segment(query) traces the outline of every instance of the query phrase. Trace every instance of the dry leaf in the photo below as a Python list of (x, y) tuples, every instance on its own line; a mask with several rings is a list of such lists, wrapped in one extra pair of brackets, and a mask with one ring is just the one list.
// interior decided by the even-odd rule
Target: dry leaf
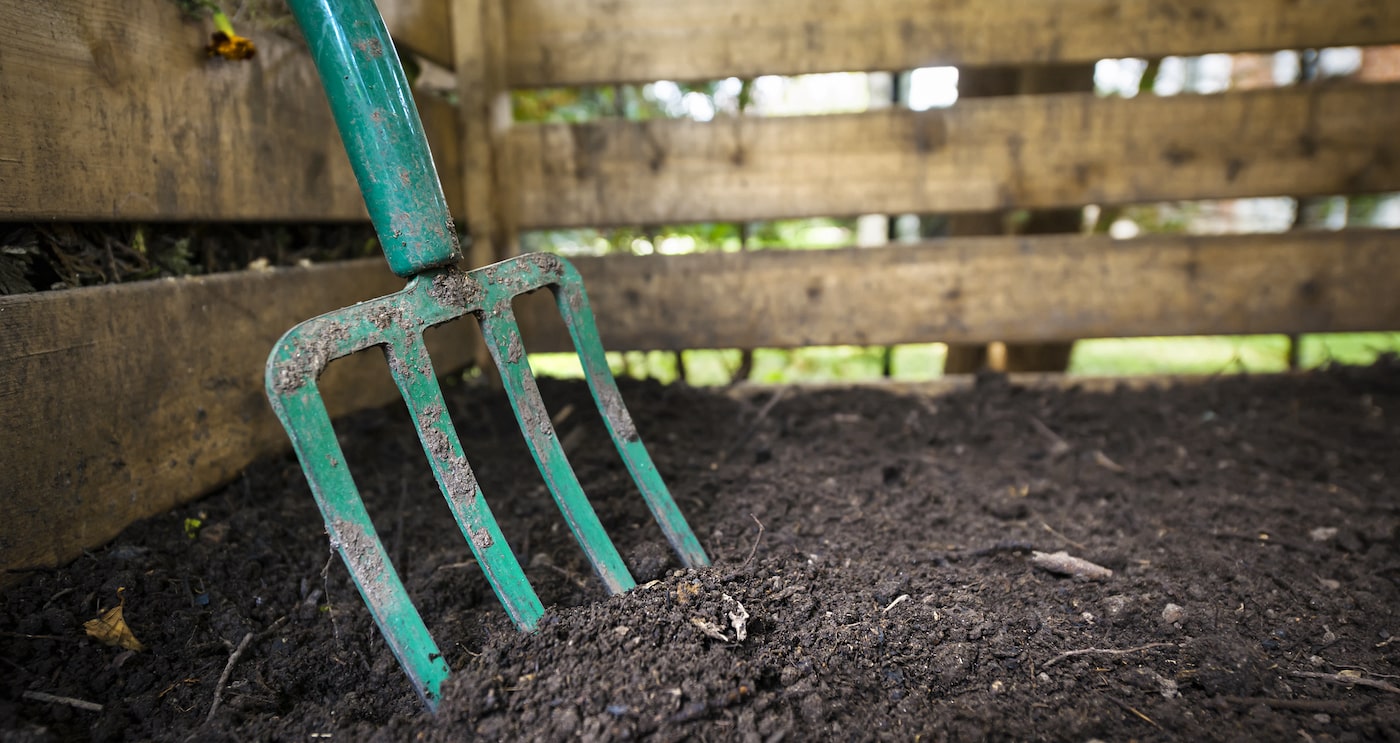
[(707, 636), (725, 642), (729, 642), (729, 638), (723, 632), (716, 624), (700, 617), (691, 617), (690, 622), (694, 626), (701, 632)]
[(677, 602), (683, 605), (688, 603), (695, 598), (699, 596), (701, 589), (700, 584), (696, 582), (680, 583), (676, 589), (675, 593)]
[(118, 588), (119, 604), (103, 613), (100, 617), (85, 622), (84, 627), (87, 634), (107, 645), (120, 647), (133, 651), (143, 650), (144, 646), (136, 639), (123, 617), (124, 600), (124, 588)]
[(741, 642), (745, 640), (747, 636), (747, 624), (750, 616), (742, 603), (726, 594), (722, 594), (722, 599), (726, 602), (733, 602), (737, 607), (737, 611), (728, 612), (727, 615), (731, 625), (735, 631), (735, 637), (736, 641)]

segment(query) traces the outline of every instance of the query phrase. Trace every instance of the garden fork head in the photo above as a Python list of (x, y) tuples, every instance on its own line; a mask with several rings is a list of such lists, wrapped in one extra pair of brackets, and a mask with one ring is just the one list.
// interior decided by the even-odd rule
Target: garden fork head
[(480, 490), (450, 418), (422, 337), (425, 329), (471, 314), (478, 320), (528, 446), (572, 532), (610, 592), (623, 592), (636, 585), (587, 499), (562, 450), (528, 364), (512, 305), (514, 297), (546, 287), (553, 293), (611, 437), (666, 536), (687, 568), (707, 565), (709, 560), (665, 487), (628, 414), (606, 360), (581, 279), (572, 265), (556, 255), (528, 254), (469, 272), (458, 269), (456, 237), (402, 69), (372, 0), (290, 0), (307, 39), (391, 269), (411, 280), (403, 291), (316, 317), (290, 330), (273, 349), (266, 368), (266, 389), (275, 413), (286, 428), (323, 515), (332, 545), (339, 551), (374, 618), (418, 693), (434, 708), (448, 668), (370, 521), (317, 387), (317, 378), (330, 361), (377, 345), (383, 350), (394, 380), (408, 406), (437, 481), (472, 552), (511, 619), (522, 630), (534, 629), (544, 609), (502, 534)]

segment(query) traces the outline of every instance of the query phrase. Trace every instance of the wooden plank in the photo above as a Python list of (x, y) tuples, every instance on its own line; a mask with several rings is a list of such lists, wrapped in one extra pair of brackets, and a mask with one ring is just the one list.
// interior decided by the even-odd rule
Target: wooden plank
[(176, 4), (163, 0), (55, 0), (42, 3), (0, 2), (0, 106), (5, 122), (0, 144), (0, 219), (67, 220), (312, 220), (365, 219), (364, 207), (338, 137), (326, 135), (335, 128), (312, 62), (299, 45), (273, 34), (257, 34), (258, 54), (252, 61), (236, 63), (205, 59), (208, 24), (184, 21)]
[(399, 52), (410, 51), (450, 70), (453, 65), (452, 30), (448, 0), (379, 0), (378, 4), (381, 14)]
[[(274, 341), (295, 323), (321, 313), (403, 287), (379, 258), (325, 266), (140, 283), (0, 298), (0, 479), (0, 585), (16, 577), (5, 569), (53, 565), (109, 540), (131, 521), (167, 510), (232, 478), (255, 457), (287, 448), (286, 435), (273, 416), (262, 388), (263, 366)], [(381, 354), (364, 354), (330, 365), (321, 386), (334, 415), (386, 403), (398, 397)], [(466, 364), (472, 343), (467, 328), (453, 324), (430, 340), (436, 369), (443, 373)]]
[[(883, 345), (919, 342), (1044, 342), (1100, 337), (1212, 334), (1293, 333), (1395, 330), (1400, 327), (1400, 293), (1394, 292), (1394, 278), (1400, 275), (1400, 230), (1233, 236), (1150, 236), (1122, 242), (1099, 236), (969, 237), (911, 246), (821, 251), (773, 251), (657, 257), (577, 258), (575, 262), (586, 281), (605, 345), (612, 350), (781, 347), (852, 344)], [(529, 350), (569, 350), (567, 339), (548, 298), (535, 295), (518, 302)]]
[(456, 220), (461, 222), (466, 212), (466, 203), (463, 187), (463, 172), (464, 166), (462, 156), (463, 139), (459, 135), (459, 109), (437, 94), (421, 91), (415, 91), (414, 97), (444, 193), (450, 211)]
[(861, 70), (901, 70), (937, 65), (1035, 64), (1096, 61), (1103, 58), (1139, 57), (1400, 43), (1400, 5), (1390, 0), (982, 0), (715, 0), (699, 3), (688, 0), (512, 0), (508, 15), (509, 80), (519, 87), (704, 79)]
[[(1400, 231), (1349, 232), (1217, 237), (1157, 236), (1122, 242), (1099, 237), (964, 238), (917, 246), (825, 251), (771, 251), (667, 257), (612, 257), (575, 260), (587, 283), (605, 342), (613, 350), (924, 342), (1045, 341), (1105, 336), (1390, 330), (1400, 327), (1400, 295), (1392, 291), (1393, 277), (1400, 274)], [(113, 537), (127, 522), (165, 510), (229, 479), (256, 456), (285, 448), (285, 435), (271, 415), (260, 385), (265, 354), (282, 331), (301, 319), (400, 287), (378, 259), (329, 266), (154, 282), (0, 298), (0, 530), (0, 570), (54, 564)], [(322, 388), (335, 414), (391, 402), (396, 396), (382, 361), (371, 354), (335, 363), (323, 378)], [(549, 300), (537, 294), (519, 302), (531, 350), (564, 350), (570, 346)], [(467, 363), (476, 331), (457, 325), (429, 343), (439, 372)]]
[(749, 220), (872, 213), (930, 213), (1276, 195), (1315, 195), (1400, 190), (1400, 146), (1392, 135), (1400, 116), (1400, 85), (1384, 84), (1255, 91), (1208, 96), (1098, 98), (1084, 93), (970, 100), (948, 109), (919, 112), (889, 110), (852, 115), (782, 118), (733, 117), (706, 123), (671, 120), (515, 126), (508, 138), (519, 190), (519, 218), (522, 228)]

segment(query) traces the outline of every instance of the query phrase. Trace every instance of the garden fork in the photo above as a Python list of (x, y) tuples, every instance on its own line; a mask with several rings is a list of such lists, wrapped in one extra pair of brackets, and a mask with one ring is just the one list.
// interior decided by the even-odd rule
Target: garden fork
[(477, 319), (531, 453), (576, 539), (611, 594), (629, 590), (636, 584), (587, 499), (563, 452), (530, 370), (512, 308), (514, 297), (543, 288), (552, 290), (609, 433), (651, 511), (685, 567), (707, 566), (708, 558), (664, 485), (625, 407), (606, 359), (580, 276), (570, 263), (551, 254), (527, 254), (476, 270), (462, 271), (456, 234), (401, 64), (373, 0), (291, 0), (290, 4), (314, 58), (342, 138), (391, 269), (409, 282), (404, 290), (317, 317), (292, 328), (276, 345), (266, 366), (266, 387), (273, 409), (285, 427), (323, 515), (327, 531), (391, 649), (425, 703), (434, 709), (449, 669), (377, 535), (346, 463), (316, 381), (328, 362), (374, 346), (382, 348), (394, 380), (408, 406), (437, 481), (472, 552), (510, 618), (521, 631), (534, 629), (544, 609), (484, 500), (448, 412), (422, 337), (424, 329), (470, 314)]

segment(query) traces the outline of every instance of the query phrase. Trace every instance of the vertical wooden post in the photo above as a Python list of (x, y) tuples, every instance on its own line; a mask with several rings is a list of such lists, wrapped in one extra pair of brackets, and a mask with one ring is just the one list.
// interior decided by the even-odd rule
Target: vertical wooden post
[[(456, 0), (451, 3), (452, 44), (458, 91), (462, 166), (462, 188), (469, 247), (464, 251), (467, 268), (478, 268), (519, 253), (512, 172), (502, 142), (514, 119), (505, 71), (505, 0)], [(478, 367), (494, 385), (500, 387), (501, 379), (483, 339), (478, 341), (474, 355)]]
[(456, 71), (463, 159), (463, 185), (468, 233), (471, 237), (471, 246), (467, 253), (468, 267), (475, 268), (515, 255), (518, 251), (518, 231), (515, 218), (513, 181), (503, 141), (513, 119), (505, 68), (505, 9), (503, 0), (458, 0), (451, 4), (453, 51)]
[[(960, 69), (959, 98), (1093, 91), (1094, 64), (1076, 64), (1017, 68), (1013, 67)], [(1064, 371), (1067, 366), (1073, 343), (1047, 344), (1011, 344), (1006, 346), (1003, 363), (1006, 371)], [(1013, 230), (1022, 234), (1074, 233), (1082, 229), (1082, 208), (1030, 211), (1025, 222)], [(1000, 212), (955, 215), (949, 218), (949, 234), (954, 235), (1002, 234), (1013, 229), (1007, 222), (1007, 215)], [(949, 344), (944, 373), (972, 373), (989, 366), (991, 361), (987, 345)]]

